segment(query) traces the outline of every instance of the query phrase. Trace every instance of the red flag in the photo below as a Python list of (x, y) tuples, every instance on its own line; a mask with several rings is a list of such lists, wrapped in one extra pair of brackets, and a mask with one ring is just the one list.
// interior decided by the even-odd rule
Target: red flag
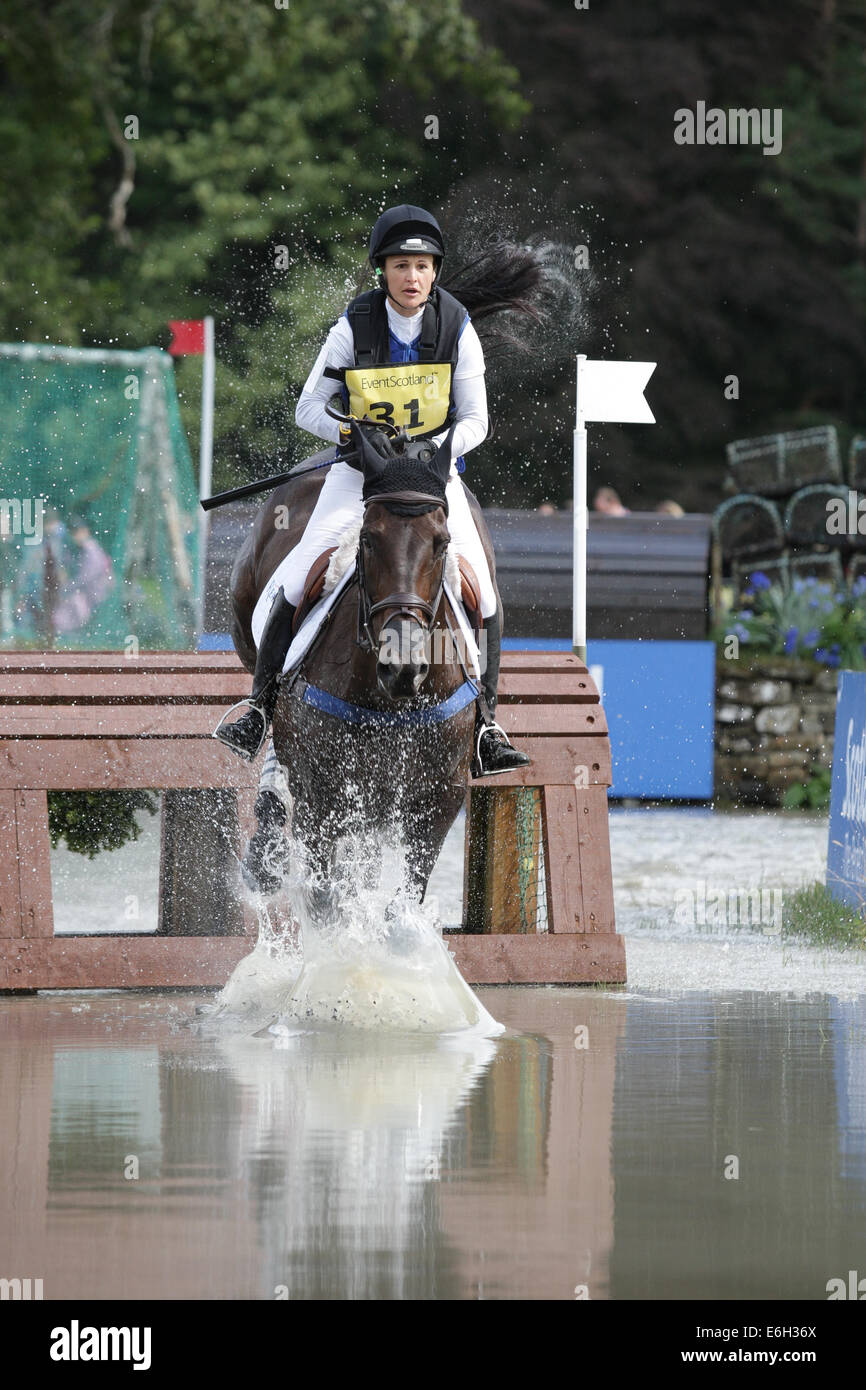
[(174, 336), (168, 348), (169, 353), (174, 356), (187, 355), (202, 355), (205, 350), (205, 320), (188, 321), (169, 321), (169, 326)]

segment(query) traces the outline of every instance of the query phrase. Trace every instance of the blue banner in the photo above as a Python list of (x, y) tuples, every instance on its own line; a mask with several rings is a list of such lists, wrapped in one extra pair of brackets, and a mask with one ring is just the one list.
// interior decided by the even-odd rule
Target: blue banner
[(866, 901), (866, 673), (842, 671), (839, 678), (836, 715), (829, 829), (827, 872), (827, 887), (836, 898), (853, 906), (862, 907)]
[(599, 687), (610, 733), (613, 772), (612, 798), (707, 800), (713, 797), (715, 677), (715, 644), (708, 641), (663, 641), (603, 640), (588, 642), (587, 661)]

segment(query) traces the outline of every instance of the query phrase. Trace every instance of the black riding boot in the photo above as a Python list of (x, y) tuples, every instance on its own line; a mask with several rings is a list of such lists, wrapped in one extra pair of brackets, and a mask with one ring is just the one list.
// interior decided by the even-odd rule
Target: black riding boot
[(498, 613), (483, 621), (483, 628), (486, 634), (486, 664), (482, 679), (482, 687), (489, 714), (489, 719), (479, 703), (474, 734), (475, 750), (472, 766), (472, 777), (491, 776), (531, 764), (531, 760), (527, 754), (514, 748), (504, 731), (494, 722), (497, 698), (501, 650), (501, 626)]
[(279, 691), (279, 680), (292, 635), (292, 629), (296, 608), (285, 599), (284, 592), (281, 588), (274, 601), (264, 629), (259, 647), (248, 711), (235, 723), (225, 726), (220, 724), (212, 735), (246, 760), (252, 761), (260, 751), (272, 719)]

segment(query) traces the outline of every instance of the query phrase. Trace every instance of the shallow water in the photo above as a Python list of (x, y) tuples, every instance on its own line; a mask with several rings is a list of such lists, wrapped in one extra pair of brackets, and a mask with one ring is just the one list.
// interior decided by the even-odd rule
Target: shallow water
[(866, 1215), (866, 1003), (731, 992), (661, 997), (592, 989), (525, 988), (482, 990), (484, 1005), (508, 1030), (498, 1038), (365, 1034), (340, 1028), (250, 1038), (200, 1019), (195, 995), (58, 994), (0, 1000), (0, 1149), (4, 1178), (0, 1207), (3, 1277), (41, 1278), (50, 1298), (576, 1298), (825, 1298), (827, 1280), (862, 1268)]
[[(0, 999), (0, 1243), (7, 1277), (43, 1278), (45, 1298), (281, 1298), (825, 1299), (828, 1280), (862, 1269), (866, 1223), (866, 965), (861, 954), (793, 946), (776, 930), (777, 910), (790, 889), (824, 875), (826, 819), (697, 809), (615, 810), (610, 820), (617, 923), (626, 938), (629, 983), (625, 989), (498, 988), (467, 996), (422, 919), (407, 917), (431, 963), (431, 1029), (410, 1031), (413, 955), (402, 958), (382, 925), (387, 883), (371, 914), (346, 915), (348, 953), (334, 952), (343, 978), (330, 981), (332, 942), (312, 943), (304, 967), (291, 953), (248, 959), (219, 1008), (212, 996), (99, 993)], [(53, 866), (61, 922), (71, 929), (117, 928), (116, 858), (77, 862), (59, 853)], [(463, 826), (457, 823), (430, 884), (431, 910), (447, 924), (459, 921)], [(345, 987), (358, 945), (387, 963), (394, 1007)], [(159, 827), (154, 822), (128, 850), (122, 882), (143, 894), (155, 871)], [(309, 1010), (310, 991), (346, 1007)]]

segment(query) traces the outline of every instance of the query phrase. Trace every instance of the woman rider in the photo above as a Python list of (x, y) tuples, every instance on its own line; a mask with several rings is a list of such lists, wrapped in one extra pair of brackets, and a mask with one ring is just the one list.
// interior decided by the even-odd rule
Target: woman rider
[[(298, 402), (295, 421), (313, 434), (339, 445), (346, 442), (338, 423), (324, 410), (340, 381), (352, 414), (403, 425), (414, 438), (430, 438), (437, 447), (452, 429), (452, 466), (446, 489), (449, 534), (458, 552), (469, 561), (479, 581), (483, 624), (486, 634), (486, 667), (482, 680), (490, 718), (478, 710), (473, 775), (494, 775), (531, 762), (526, 754), (515, 749), (493, 719), (499, 674), (501, 634), (496, 595), (463, 485), (454, 462), (486, 438), (488, 427), (483, 351), (467, 312), (457, 299), (435, 285), (444, 257), (444, 243), (438, 221), (422, 208), (404, 204), (385, 211), (374, 226), (368, 254), (377, 280), (377, 288), (354, 299), (330, 331)], [(249, 710), (238, 722), (217, 729), (215, 736), (243, 757), (255, 758), (263, 742), (275, 708), (281, 674), (306, 576), (315, 559), (338, 540), (347, 527), (363, 518), (363, 473), (338, 457), (328, 473), (302, 539), (288, 557), (288, 575), (275, 598), (259, 646)], [(370, 368), (413, 361), (432, 364), (423, 400), (404, 400), (406, 389), (392, 388), (390, 400), (381, 379), (372, 384)]]

